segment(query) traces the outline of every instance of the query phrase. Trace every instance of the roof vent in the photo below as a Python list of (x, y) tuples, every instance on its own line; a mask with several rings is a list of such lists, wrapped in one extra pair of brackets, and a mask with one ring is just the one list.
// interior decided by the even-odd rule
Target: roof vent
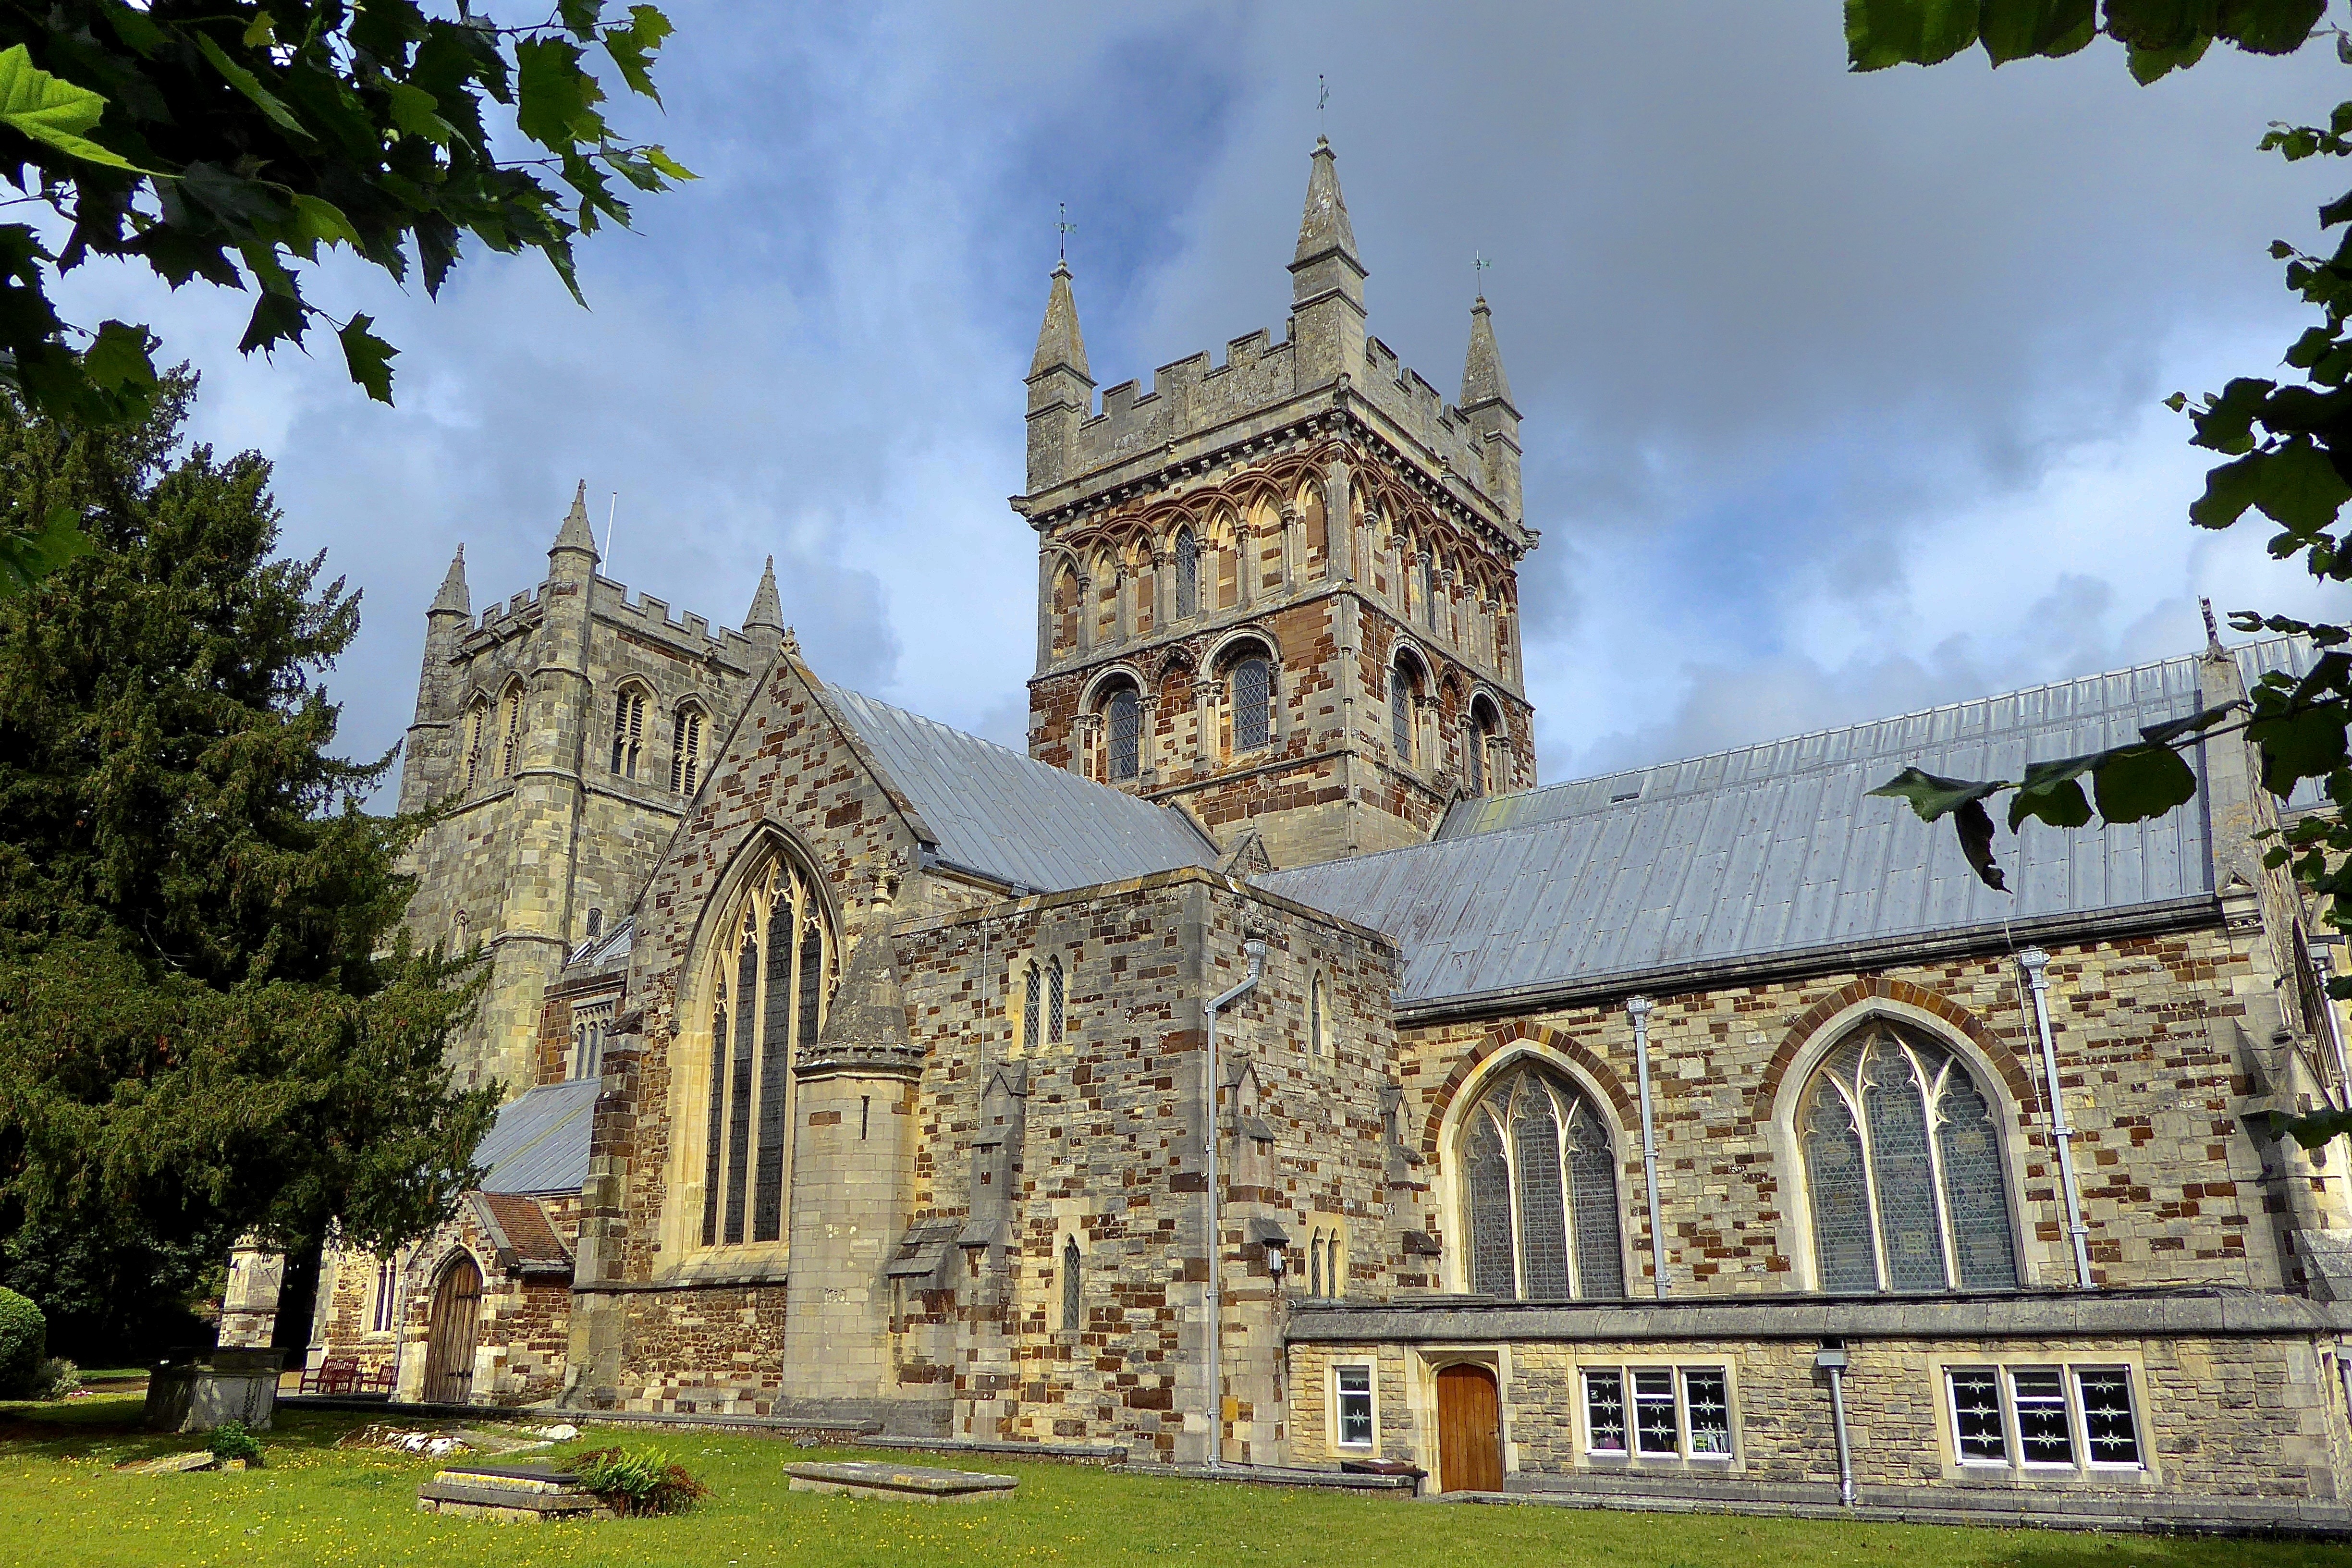
[(1620, 804), (1638, 799), (1643, 793), (1641, 784), (1637, 782), (1633, 787), (1621, 789), (1612, 794), (1610, 798), (1610, 804)]

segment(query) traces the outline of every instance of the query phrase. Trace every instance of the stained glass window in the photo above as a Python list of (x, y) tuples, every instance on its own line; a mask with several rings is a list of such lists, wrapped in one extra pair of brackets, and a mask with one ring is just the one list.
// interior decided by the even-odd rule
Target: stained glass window
[(1800, 1128), (1821, 1288), (1839, 1291), (1926, 1291), (1950, 1289), (2014, 1289), (2020, 1281), (2004, 1167), (1992, 1105), (1955, 1054), (1937, 1045), (1875, 1021), (1831, 1053), (1803, 1100)]
[(1260, 749), (1269, 744), (1271, 738), (1271, 667), (1265, 659), (1253, 658), (1242, 660), (1233, 671), (1233, 746), (1236, 752)]
[(1463, 1148), (1472, 1241), (1471, 1289), (1480, 1293), (1538, 1300), (1615, 1298), (1624, 1291), (1615, 1162), (1605, 1130), (1581, 1095), (1548, 1073), (1523, 1067), (1508, 1072), (1471, 1111)]
[(1136, 779), (1139, 772), (1141, 724), (1140, 705), (1138, 694), (1131, 687), (1122, 687), (1110, 696), (1107, 710), (1108, 747), (1109, 777), (1115, 782)]

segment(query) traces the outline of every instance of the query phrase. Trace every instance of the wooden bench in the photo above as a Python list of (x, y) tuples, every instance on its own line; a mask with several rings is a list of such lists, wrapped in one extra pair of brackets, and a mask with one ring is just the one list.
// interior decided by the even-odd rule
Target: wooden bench
[(393, 1373), (389, 1364), (363, 1369), (356, 1356), (331, 1356), (323, 1359), (319, 1366), (303, 1372), (298, 1392), (304, 1394), (392, 1394)]

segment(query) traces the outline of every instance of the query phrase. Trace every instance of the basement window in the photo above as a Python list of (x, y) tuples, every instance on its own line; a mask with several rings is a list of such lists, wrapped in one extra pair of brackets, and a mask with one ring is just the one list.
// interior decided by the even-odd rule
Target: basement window
[(1582, 1373), (1586, 1453), (1602, 1458), (1729, 1460), (1735, 1457), (1731, 1423), (1730, 1379), (1723, 1366), (1648, 1366), (1625, 1368), (1586, 1368)]

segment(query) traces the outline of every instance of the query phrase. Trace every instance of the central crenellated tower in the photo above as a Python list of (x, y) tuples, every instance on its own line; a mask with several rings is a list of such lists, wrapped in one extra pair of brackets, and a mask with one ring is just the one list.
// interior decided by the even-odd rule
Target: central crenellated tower
[(1331, 149), (1318, 140), (1294, 262), (1294, 303), (1285, 342), (1258, 332), (1233, 341), (1221, 366), (1202, 353), (1159, 369), (1148, 395), (1130, 380), (1095, 398), (1067, 266), (1057, 264), (1028, 383), (1028, 488), (1013, 503), (1039, 538), (1038, 669), (1030, 683), (1030, 751), (1037, 758), (1152, 798), (1183, 805), (1229, 849), (1255, 832), (1274, 865), (1294, 867), (1423, 840), (1454, 798), (1533, 787), (1532, 711), (1525, 697), (1517, 628), (1516, 564), (1537, 542), (1522, 518), (1517, 420), (1484, 297), (1474, 303), (1460, 402), (1453, 405), (1365, 329), (1364, 279)]

